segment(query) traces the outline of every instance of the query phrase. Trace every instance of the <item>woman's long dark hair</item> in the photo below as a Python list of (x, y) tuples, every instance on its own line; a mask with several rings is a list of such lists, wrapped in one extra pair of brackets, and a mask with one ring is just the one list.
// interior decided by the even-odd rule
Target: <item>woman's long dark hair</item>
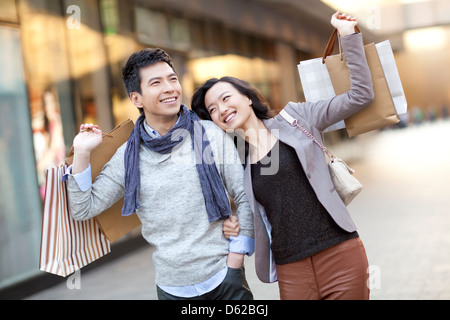
[(259, 90), (245, 81), (232, 77), (226, 76), (219, 79), (217, 78), (213, 78), (206, 81), (202, 86), (197, 89), (192, 98), (191, 105), (192, 110), (202, 119), (207, 120), (212, 120), (205, 104), (205, 96), (208, 90), (216, 84), (220, 82), (225, 82), (229, 83), (241, 93), (251, 99), (252, 103), (252, 107), (257, 117), (262, 120), (271, 118), (270, 113), (269, 104), (259, 91)]

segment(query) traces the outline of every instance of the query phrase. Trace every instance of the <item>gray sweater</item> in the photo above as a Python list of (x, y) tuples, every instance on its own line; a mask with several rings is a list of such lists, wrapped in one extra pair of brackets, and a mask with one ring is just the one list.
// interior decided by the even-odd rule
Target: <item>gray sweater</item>
[[(226, 266), (229, 241), (223, 236), (222, 221), (209, 223), (205, 207), (204, 200), (196, 167), (190, 137), (188, 137), (170, 154), (162, 155), (148, 149), (141, 144), (140, 154), (141, 187), (139, 196), (140, 208), (136, 211), (142, 223), (142, 235), (151, 244), (155, 246), (153, 256), (156, 272), (156, 284), (163, 286), (184, 286), (202, 282), (214, 275)], [(69, 201), (74, 219), (81, 220), (92, 218), (108, 208), (124, 196), (124, 159), (125, 143), (117, 151), (87, 191), (83, 192), (72, 175), (69, 175), (68, 184)], [(226, 190), (236, 203), (241, 235), (253, 238), (253, 216), (243, 188), (243, 169), (234, 145), (231, 139), (211, 121), (202, 121), (211, 144), (215, 161)]]

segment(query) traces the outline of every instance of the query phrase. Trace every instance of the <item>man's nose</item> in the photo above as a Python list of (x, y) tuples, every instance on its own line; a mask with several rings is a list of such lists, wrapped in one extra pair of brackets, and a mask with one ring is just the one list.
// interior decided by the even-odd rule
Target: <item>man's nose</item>
[(173, 85), (168, 81), (165, 81), (164, 84), (164, 89), (163, 87), (164, 92), (173, 92), (175, 90)]

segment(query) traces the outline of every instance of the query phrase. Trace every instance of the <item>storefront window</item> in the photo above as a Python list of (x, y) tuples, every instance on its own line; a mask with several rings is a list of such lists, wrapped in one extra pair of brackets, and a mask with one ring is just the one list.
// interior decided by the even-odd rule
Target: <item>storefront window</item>
[(2, 46), (0, 53), (0, 110), (0, 168), (0, 183), (1, 187), (0, 198), (0, 288), (7, 286), (38, 272), (40, 233), (42, 211), (39, 196), (33, 148), (29, 105), (27, 99), (21, 48), (18, 29), (5, 27), (0, 27), (0, 42)]
[(77, 124), (83, 123), (87, 122), (97, 124), (103, 131), (107, 132), (113, 128), (114, 122), (112, 114), (110, 88), (108, 69), (108, 61), (106, 54), (104, 39), (100, 16), (101, 16), (99, 4), (98, 0), (64, 0), (63, 4), (65, 8), (75, 4), (79, 13), (80, 22), (78, 27), (66, 30), (68, 60), (76, 98)]
[(131, 54), (139, 49), (139, 46), (130, 34), (134, 33), (131, 21), (130, 23), (128, 12), (131, 10), (129, 3), (123, 1), (113, 0), (100, 0), (101, 19), (104, 36), (104, 41), (109, 70), (109, 79), (112, 110), (115, 126), (128, 119), (134, 121), (138, 118), (140, 114), (138, 110), (132, 103), (127, 94), (122, 81), (122, 68)]
[(48, 167), (64, 163), (65, 155), (72, 144), (74, 130), (74, 106), (72, 100), (69, 67), (67, 56), (67, 47), (65, 42), (66, 20), (59, 15), (61, 6), (54, 2), (50, 5), (43, 2), (21, 1), (19, 11), (21, 18), (21, 39), (25, 68), (27, 75), (28, 94), (36, 164), (41, 198), (44, 197), (45, 174)]
[(18, 22), (18, 17), (16, 8), (15, 4), (15, 0), (3, 0), (1, 1), (0, 2), (0, 20), (16, 23)]
[(135, 16), (137, 37), (138, 41), (144, 44), (151, 45), (155, 45), (165, 47), (169, 46), (169, 24), (168, 19), (164, 13), (152, 11), (148, 9), (140, 7), (135, 7)]
[(47, 168), (65, 163), (64, 162), (66, 152), (65, 147), (62, 122), (59, 103), (58, 92), (56, 87), (50, 87), (45, 90), (34, 103), (32, 113), (32, 121), (33, 141), (35, 150), (36, 164), (38, 175), (38, 180), (41, 198), (44, 199), (45, 193), (45, 175)]
[(250, 58), (238, 55), (230, 54), (193, 59), (188, 63), (188, 70), (193, 75), (194, 87), (198, 87), (206, 80), (213, 77), (219, 78), (223, 76), (232, 76), (247, 81), (258, 88), (266, 99), (270, 102), (273, 107), (278, 101), (278, 97), (275, 91), (275, 85), (279, 82), (280, 74), (279, 68), (276, 62), (259, 58)]

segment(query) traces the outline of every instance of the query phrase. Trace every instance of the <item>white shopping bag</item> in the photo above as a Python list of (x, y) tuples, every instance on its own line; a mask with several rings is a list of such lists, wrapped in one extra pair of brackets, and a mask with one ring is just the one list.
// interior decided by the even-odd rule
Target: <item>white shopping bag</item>
[(383, 70), (390, 91), (393, 99), (397, 114), (403, 114), (407, 112), (407, 103), (406, 99), (398, 71), (395, 60), (393, 52), (389, 40), (386, 40), (375, 45)]
[[(304, 93), (306, 101), (311, 102), (317, 102), (315, 101), (330, 99), (336, 95), (327, 69), (326, 65), (322, 63), (322, 58), (317, 58), (309, 60), (302, 61), (297, 65)], [(343, 120), (327, 128), (324, 132), (332, 131), (345, 128), (345, 122)]]

